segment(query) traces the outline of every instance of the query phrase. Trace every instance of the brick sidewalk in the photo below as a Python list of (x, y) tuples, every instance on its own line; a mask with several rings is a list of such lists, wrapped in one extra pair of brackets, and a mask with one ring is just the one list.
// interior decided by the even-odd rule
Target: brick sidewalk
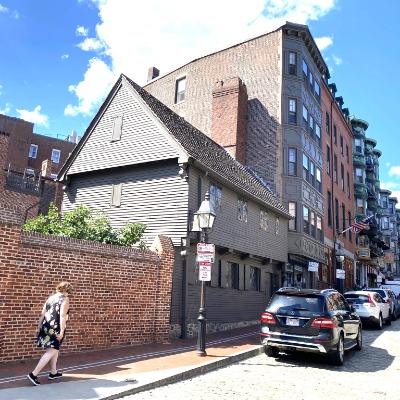
[(197, 338), (181, 339), (165, 343), (139, 345), (107, 350), (103, 350), (66, 355), (60, 354), (58, 366), (64, 375), (62, 379), (51, 381), (47, 379), (48, 372), (44, 371), (39, 377), (42, 386), (34, 387), (25, 376), (34, 369), (37, 360), (0, 364), (0, 397), (9, 400), (33, 400), (55, 395), (55, 389), (57, 389), (57, 400), (100, 399), (107, 399), (116, 398), (193, 376), (204, 372), (239, 360), (260, 352), (260, 345), (258, 331), (258, 325), (206, 335), (207, 356), (201, 357), (196, 354)]

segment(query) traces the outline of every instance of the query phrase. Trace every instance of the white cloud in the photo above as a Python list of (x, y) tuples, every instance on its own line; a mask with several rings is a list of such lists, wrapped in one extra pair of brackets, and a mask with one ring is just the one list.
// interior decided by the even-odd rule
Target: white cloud
[(88, 115), (92, 114), (108, 93), (115, 80), (115, 77), (106, 64), (97, 58), (92, 58), (89, 63), (89, 67), (84, 76), (84, 80), (75, 86), (71, 85), (68, 90), (77, 96), (79, 105), (75, 106), (70, 104), (65, 108), (64, 113), (65, 115), (74, 116), (79, 114)]
[(18, 110), (20, 109), (15, 110), (19, 113), (20, 118), (38, 125), (45, 126), (43, 127), (49, 128), (49, 125), (48, 116), (40, 112), (42, 106), (38, 105), (33, 111), (23, 110)]
[(12, 106), (10, 103), (6, 103), (6, 105), (4, 109), (0, 109), (0, 114), (7, 115), (10, 113)]
[(328, 48), (329, 47), (333, 44), (333, 39), (330, 37), (323, 37), (319, 38), (315, 38), (315, 41), (318, 47), (321, 52)]
[(104, 44), (99, 40), (91, 38), (86, 38), (85, 40), (77, 45), (80, 48), (84, 51), (95, 51), (100, 50), (104, 48)]
[(67, 54), (63, 54), (61, 57), (61, 59), (68, 59), (69, 57), (69, 55)]
[[(65, 111), (69, 116), (93, 111), (93, 104), (98, 103), (100, 98), (95, 99), (95, 92), (102, 98), (110, 86), (109, 78), (124, 73), (141, 85), (145, 84), (148, 68), (154, 66), (164, 74), (199, 57), (249, 39), (277, 28), (288, 21), (305, 25), (311, 20), (317, 20), (328, 13), (335, 5), (335, 0), (253, 0), (246, 2), (245, 7), (240, 1), (222, 0), (205, 0), (193, 3), (188, 8), (186, 0), (148, 0), (144, 3), (128, 2), (124, 0), (90, 0), (99, 10), (100, 19), (96, 27), (96, 34), (79, 43), (78, 47), (85, 51), (94, 52), (97, 61), (103, 60), (102, 71), (107, 77), (106, 81), (92, 79), (94, 65), (90, 64), (89, 69), (80, 83), (72, 85), (71, 90), (78, 96), (79, 106), (68, 105)], [(78, 27), (77, 32), (86, 32), (83, 27)]]
[(0, 13), (8, 13), (9, 11), (9, 9), (7, 7), (3, 6), (0, 4)]
[(332, 58), (336, 66), (337, 65), (341, 65), (343, 62), (341, 58), (334, 55), (332, 55)]
[(88, 36), (88, 29), (82, 26), (78, 26), (76, 30), (76, 35), (79, 36), (86, 36), (84, 37)]
[(400, 166), (393, 166), (389, 168), (388, 174), (389, 176), (393, 176), (399, 178), (400, 178)]

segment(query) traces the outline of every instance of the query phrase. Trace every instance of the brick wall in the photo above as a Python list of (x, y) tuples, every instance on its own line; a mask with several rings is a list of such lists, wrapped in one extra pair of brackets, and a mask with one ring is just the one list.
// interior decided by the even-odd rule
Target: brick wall
[(166, 340), (169, 334), (173, 259), (173, 247), (170, 239), (162, 236), (157, 238), (152, 251), (101, 244), (93, 242), (20, 231), (20, 224), (24, 216), (17, 207), (0, 204), (0, 362), (41, 357), (43, 350), (35, 346), (35, 330), (43, 304), (47, 297), (53, 293), (57, 284), (62, 281), (71, 281), (75, 291), (70, 297), (70, 319), (68, 324), (66, 338), (62, 350), (67, 353)]

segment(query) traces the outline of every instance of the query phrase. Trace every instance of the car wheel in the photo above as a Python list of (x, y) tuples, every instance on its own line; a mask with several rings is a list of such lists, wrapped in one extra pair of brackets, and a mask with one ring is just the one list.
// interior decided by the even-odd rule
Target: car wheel
[(269, 357), (274, 357), (274, 358), (278, 357), (279, 353), (279, 351), (277, 347), (269, 346), (264, 346), (264, 350), (265, 354)]
[(386, 321), (386, 325), (388, 325), (388, 326), (392, 324), (392, 314), (393, 313), (389, 312), (389, 315)]
[(391, 316), (393, 322), (394, 321), (397, 319), (397, 312), (396, 308), (394, 308)]
[(361, 350), (362, 348), (362, 327), (360, 326), (358, 330), (357, 336), (356, 339), (356, 343), (355, 350)]
[(339, 366), (343, 365), (344, 361), (344, 344), (343, 337), (344, 336), (340, 335), (338, 340), (337, 347), (331, 355), (331, 360), (333, 364)]
[(377, 326), (377, 329), (382, 330), (383, 328), (383, 321), (382, 314), (379, 314), (379, 318)]

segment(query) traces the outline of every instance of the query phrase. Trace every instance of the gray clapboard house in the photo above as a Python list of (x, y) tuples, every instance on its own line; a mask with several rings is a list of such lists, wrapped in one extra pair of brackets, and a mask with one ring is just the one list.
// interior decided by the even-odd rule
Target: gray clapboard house
[(65, 185), (62, 211), (67, 212), (81, 204), (106, 212), (115, 228), (123, 226), (128, 220), (146, 223), (147, 228), (145, 233), (149, 246), (157, 235), (165, 235), (171, 238), (175, 248), (173, 287), (171, 302), (171, 338), (196, 335), (200, 293), (200, 285), (196, 260), (196, 245), (200, 238), (199, 232), (192, 231), (193, 214), (197, 211), (208, 190), (217, 216), (208, 241), (216, 245), (216, 257), (212, 267), (211, 281), (207, 286), (207, 330), (228, 329), (258, 322), (261, 313), (272, 293), (281, 284), (282, 266), (287, 262), (288, 244), (288, 222), (290, 215), (270, 189), (250, 170), (230, 156), (225, 150), (127, 77), (121, 75), (82, 138), (60, 171), (59, 178)]

